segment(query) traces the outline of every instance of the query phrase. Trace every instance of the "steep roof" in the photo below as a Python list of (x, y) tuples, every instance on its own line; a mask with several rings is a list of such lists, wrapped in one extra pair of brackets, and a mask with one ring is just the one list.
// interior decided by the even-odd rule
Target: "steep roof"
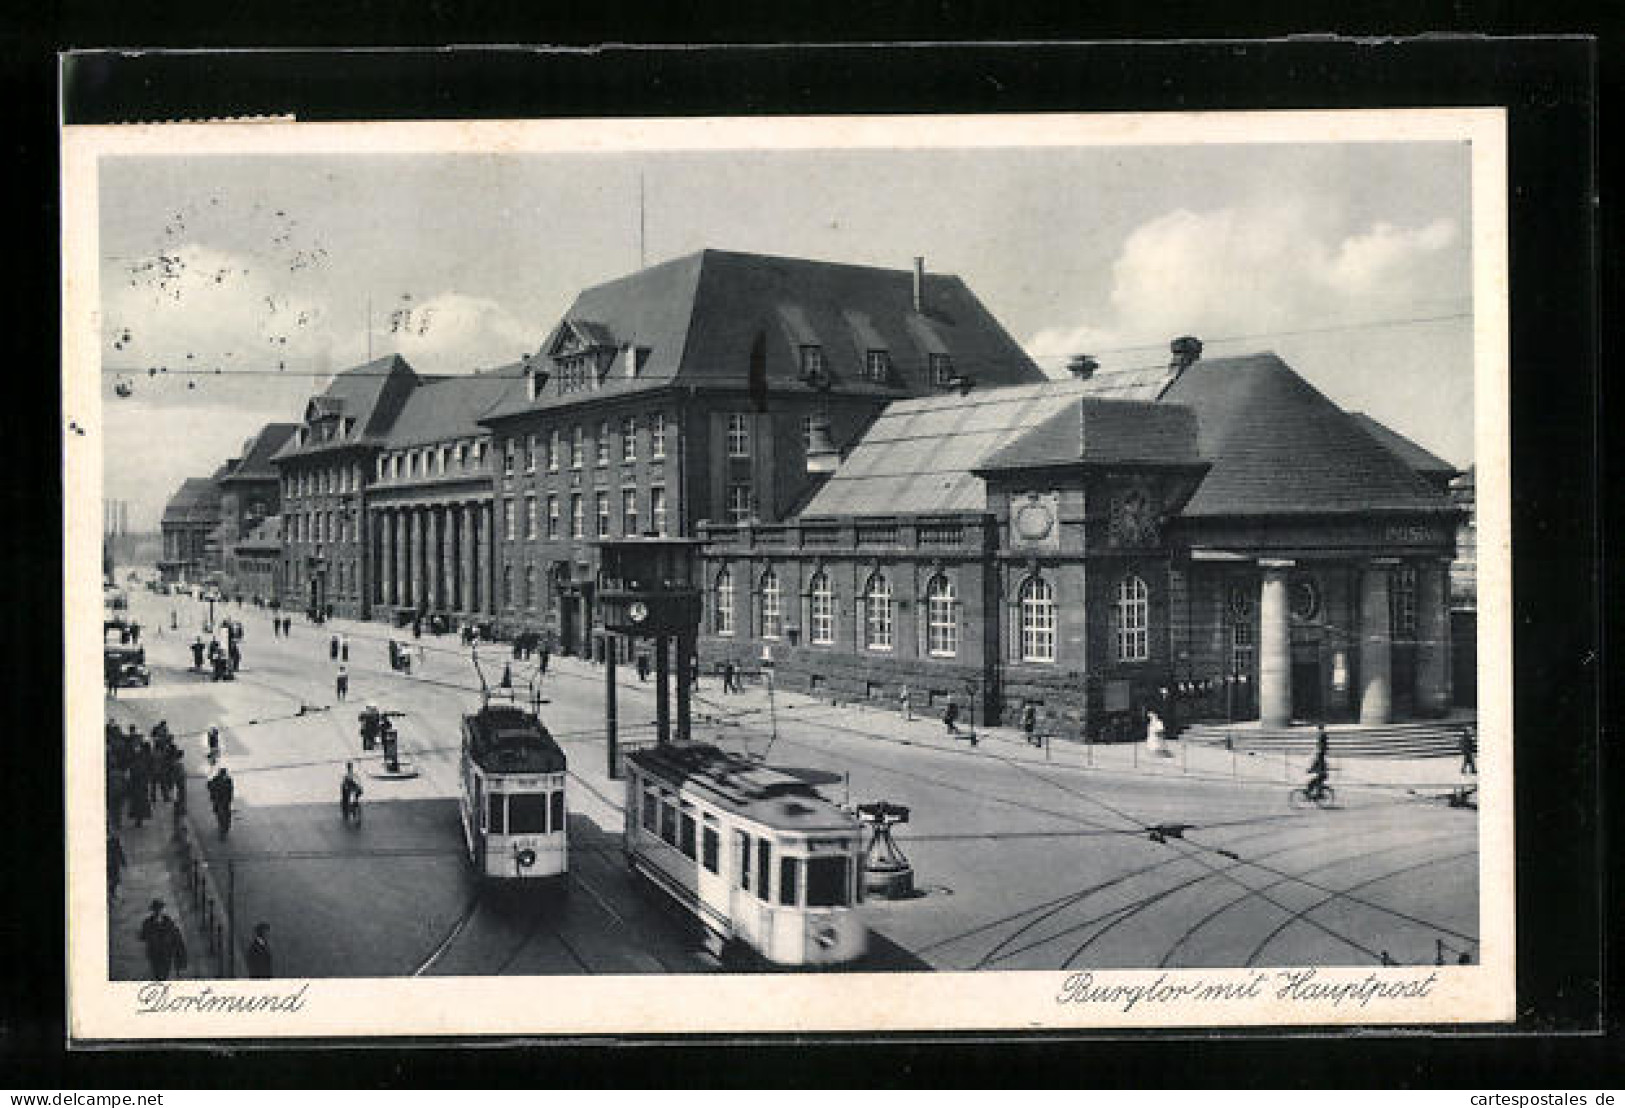
[(418, 377), (416, 385), (406, 397), (402, 408), (384, 437), (385, 444), (393, 448), (419, 445), (481, 435), (487, 432), (477, 421), (510, 394), (521, 397), (526, 389), (522, 364), (517, 363), (465, 376)]
[(888, 405), (804, 509), (806, 516), (854, 515), (983, 510), (987, 505), (984, 479), (975, 471), (1036, 428), (1041, 430), (1054, 420), (1076, 419), (1087, 381), (1046, 381), (1042, 383), (898, 400)]
[(1114, 400), (1090, 396), (1079, 398), (982, 460), (980, 468), (985, 471), (1027, 469), (1065, 465), (1092, 464), (1148, 466), (1200, 465), (1196, 415), (1187, 408), (1144, 401)]
[(347, 421), (353, 421), (351, 432), (343, 440), (316, 440), (301, 445), (298, 434), (292, 435), (273, 457), (279, 460), (363, 442), (376, 442), (387, 432), (399, 409), (402, 389), (390, 387), (397, 381), (410, 382), (418, 376), (406, 360), (396, 353), (338, 372), (324, 391), (307, 403), (306, 418), (327, 413), (338, 413)]
[(217, 482), (212, 478), (186, 478), (167, 503), (162, 518), (162, 524), (214, 524), (220, 520), (220, 492)]
[(298, 423), (271, 423), (266, 425), (246, 444), (242, 458), (221, 480), (226, 481), (276, 480), (279, 473), (270, 465), (270, 459), (276, 455), (298, 429)]
[(1349, 416), (1382, 445), (1412, 469), (1424, 476), (1438, 478), (1453, 478), (1460, 472), (1450, 463), (1436, 456), (1415, 442), (1362, 412), (1349, 412)]
[(1181, 513), (1187, 517), (1296, 513), (1450, 510), (1449, 502), (1354, 419), (1303, 379), (1274, 353), (1197, 360), (1162, 392), (1162, 402), (1188, 406), (1197, 414), (1202, 454), (1213, 466)]
[[(767, 385), (776, 391), (811, 389), (801, 376), (800, 347), (819, 346), (836, 391), (887, 396), (929, 391), (929, 355), (947, 353), (957, 372), (973, 376), (981, 387), (1041, 381), (1041, 372), (958, 276), (928, 273), (923, 280), (922, 312), (913, 311), (913, 271), (706, 249), (582, 291), (537, 355), (537, 362), (551, 372), (550, 352), (566, 333), (590, 346), (638, 352), (632, 360), (621, 356), (597, 389), (562, 395), (551, 385), (538, 402), (517, 394), (491, 414), (494, 419), (544, 406), (677, 384), (745, 387), (753, 348), (761, 340)], [(882, 349), (892, 361), (892, 380), (884, 383), (866, 379), (862, 371), (869, 351)]]

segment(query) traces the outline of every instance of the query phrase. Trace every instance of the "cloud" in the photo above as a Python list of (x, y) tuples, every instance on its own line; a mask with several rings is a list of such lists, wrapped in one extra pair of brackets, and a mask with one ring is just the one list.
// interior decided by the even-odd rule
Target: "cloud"
[(540, 328), (517, 317), (495, 300), (445, 291), (429, 299), (392, 308), (380, 325), (383, 347), (398, 351), (419, 371), (434, 373), (468, 373), (474, 369), (517, 362), (524, 354), (533, 352), (544, 337)]
[(1106, 367), (1148, 364), (1166, 355), (1168, 340), (1184, 333), (1210, 340), (1257, 335), (1251, 347), (1268, 346), (1271, 334), (1432, 314), (1445, 303), (1462, 308), (1470, 281), (1455, 222), (1446, 218), (1408, 229), (1380, 221), (1360, 228), (1343, 228), (1331, 212), (1298, 201), (1271, 206), (1225, 207), (1204, 211), (1179, 208), (1141, 224), (1127, 236), (1113, 264), (1109, 301), (1093, 320), (1062, 323), (1041, 330), (1029, 338), (1029, 347), (1045, 366), (1055, 372), (1067, 353), (1095, 353)]

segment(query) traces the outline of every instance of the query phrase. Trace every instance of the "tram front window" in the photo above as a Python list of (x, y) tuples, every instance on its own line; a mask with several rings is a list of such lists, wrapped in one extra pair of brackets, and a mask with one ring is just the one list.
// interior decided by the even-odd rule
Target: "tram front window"
[(488, 808), (487, 829), (490, 834), (505, 834), (504, 805), (505, 795), (499, 793), (488, 795)]
[(508, 810), (508, 829), (510, 834), (538, 834), (545, 833), (547, 829), (547, 796), (544, 792), (531, 794), (518, 794), (510, 796)]
[(843, 856), (822, 856), (809, 859), (807, 866), (807, 907), (831, 907), (846, 906), (848, 898), (848, 859)]
[(793, 857), (782, 857), (780, 861), (779, 890), (779, 903), (784, 906), (796, 906), (798, 897), (798, 880), (801, 860)]

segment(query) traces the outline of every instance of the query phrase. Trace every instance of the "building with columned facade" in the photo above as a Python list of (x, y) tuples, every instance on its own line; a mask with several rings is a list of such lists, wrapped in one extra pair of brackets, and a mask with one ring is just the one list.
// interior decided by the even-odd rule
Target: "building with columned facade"
[(1167, 368), (1095, 375), (1090, 360), (1078, 360), (1075, 379), (1012, 388), (972, 388), (891, 403), (799, 513), (783, 521), (704, 524), (707, 596), (701, 662), (754, 666), (771, 657), (778, 681), (811, 692), (898, 705), (906, 691), (915, 711), (936, 711), (951, 698), (975, 718), (1015, 722), (1030, 705), (1047, 731), (1095, 736), (1133, 734), (1150, 706), (1177, 720), (1354, 721), (1370, 724), (1445, 713), (1452, 705), (1447, 575), (1459, 517), (1439, 475), (1419, 467), (1421, 448), (1340, 409), (1272, 353), (1202, 360), (1199, 341), (1181, 339)]
[(601, 539), (652, 534), (691, 535), (707, 521), (748, 527), (794, 517), (821, 480), (816, 457), (857, 441), (888, 403), (907, 396), (942, 392), (973, 380), (981, 388), (1043, 380), (1041, 372), (958, 277), (927, 272), (919, 259), (912, 272), (706, 249), (582, 291), (525, 367), (526, 384), (480, 421), (492, 435), (497, 613), (504, 632), (541, 631), (568, 653), (594, 653), (601, 636), (594, 629), (595, 543)]

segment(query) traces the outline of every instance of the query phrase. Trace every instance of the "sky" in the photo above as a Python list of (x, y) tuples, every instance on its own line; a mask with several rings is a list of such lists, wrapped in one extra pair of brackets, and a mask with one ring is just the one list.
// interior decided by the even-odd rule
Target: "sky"
[(1462, 468), (1473, 462), (1469, 149), (1464, 142), (1392, 142), (1208, 146), (552, 154), (107, 156), (99, 163), (106, 497), (129, 500), (132, 527), (152, 527), (183, 477), (208, 475), (266, 421), (294, 421), (329, 373), (395, 351), (424, 373), (459, 373), (512, 362), (536, 350), (580, 289), (706, 247), (908, 269), (917, 254), (931, 271), (958, 274), (1046, 371), (1061, 376), (1069, 354), (1093, 353), (1104, 371), (1166, 363), (1170, 338), (1193, 333), (1211, 357), (1272, 349), (1339, 405), (1368, 413)]

